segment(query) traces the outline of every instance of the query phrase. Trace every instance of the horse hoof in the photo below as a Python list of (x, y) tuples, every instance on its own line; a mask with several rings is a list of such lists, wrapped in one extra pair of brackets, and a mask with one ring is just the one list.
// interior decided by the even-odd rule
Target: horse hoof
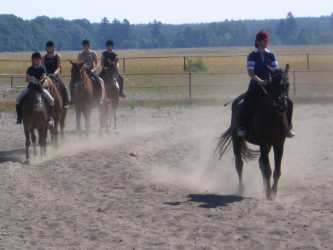
[(238, 189), (238, 195), (243, 196), (245, 192), (245, 187), (242, 185), (240, 185)]

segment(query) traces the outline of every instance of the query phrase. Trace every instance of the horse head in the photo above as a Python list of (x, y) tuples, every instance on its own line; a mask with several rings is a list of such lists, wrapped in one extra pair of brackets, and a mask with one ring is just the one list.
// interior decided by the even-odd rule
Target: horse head
[(76, 63), (72, 61), (69, 62), (72, 64), (71, 73), (71, 81), (75, 87), (82, 87), (84, 83), (85, 77), (84, 78), (84, 73), (85, 73), (83, 68), (84, 64), (85, 63)]
[(288, 63), (284, 70), (280, 68), (272, 71), (271, 76), (271, 78), (269, 82), (268, 87), (270, 94), (273, 97), (273, 101), (277, 107), (279, 111), (283, 111), (285, 108), (286, 103), (286, 99), (289, 95), (289, 71), (290, 67)]

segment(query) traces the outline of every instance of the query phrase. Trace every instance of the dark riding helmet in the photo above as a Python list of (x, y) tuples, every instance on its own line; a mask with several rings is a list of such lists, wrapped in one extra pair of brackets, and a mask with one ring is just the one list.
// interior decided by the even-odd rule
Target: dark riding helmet
[(55, 46), (54, 42), (50, 40), (50, 42), (49, 40), (46, 44), (46, 48), (51, 48), (55, 47)]
[(268, 43), (269, 39), (269, 34), (266, 32), (262, 30), (260, 31), (256, 34), (256, 36), (255, 47), (258, 48), (258, 42), (264, 41)]
[(113, 47), (114, 46), (114, 42), (112, 40), (108, 40), (106, 43), (106, 47), (110, 47), (109, 46)]
[(31, 59), (42, 59), (42, 55), (38, 52), (34, 52), (31, 57)]
[(88, 45), (90, 46), (90, 41), (87, 39), (86, 39), (82, 41), (82, 44), (83, 46)]

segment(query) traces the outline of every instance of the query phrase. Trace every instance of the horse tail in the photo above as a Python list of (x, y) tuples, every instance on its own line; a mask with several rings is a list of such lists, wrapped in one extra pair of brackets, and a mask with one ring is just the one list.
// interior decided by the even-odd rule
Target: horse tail
[(215, 152), (218, 156), (220, 160), (221, 159), (227, 150), (230, 146), (232, 141), (232, 127), (230, 126), (222, 135), (219, 139), (218, 142)]
[(238, 138), (234, 137), (233, 134), (233, 128), (230, 126), (222, 135), (219, 139), (218, 142), (215, 152), (221, 160), (225, 153), (229, 148), (232, 142), (233, 143), (234, 151), (236, 157), (240, 157), (244, 160), (247, 161), (254, 160), (258, 157), (259, 153), (257, 150), (252, 150), (254, 149), (249, 148), (245, 140)]

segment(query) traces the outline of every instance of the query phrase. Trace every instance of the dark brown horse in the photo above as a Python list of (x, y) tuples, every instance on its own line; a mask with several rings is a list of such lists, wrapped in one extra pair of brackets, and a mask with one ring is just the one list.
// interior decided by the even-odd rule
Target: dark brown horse
[[(241, 195), (244, 191), (244, 187), (242, 174), (243, 170), (243, 160), (250, 160), (255, 158), (259, 153), (247, 147), (247, 142), (256, 145), (260, 147), (260, 152), (259, 165), (263, 176), (265, 192), (267, 199), (274, 199), (277, 193), (279, 179), (281, 175), (281, 166), (284, 149), (284, 145), (286, 137), (286, 132), (285, 123), (286, 111), (282, 111), (284, 105), (290, 113), (291, 111), (291, 102), (287, 101), (288, 91), (289, 87), (288, 76), (289, 65), (288, 64), (285, 71), (279, 70), (272, 73), (272, 79), (264, 88), (258, 98), (256, 105), (256, 113), (249, 124), (248, 135), (245, 139), (241, 138), (236, 134), (239, 127), (238, 119), (243, 96), (241, 96), (234, 101), (232, 107), (232, 118), (231, 125), (225, 133), (221, 137), (218, 144), (217, 151), (221, 159), (232, 141), (236, 168), (239, 178), (239, 191)], [(274, 182), (272, 187), (271, 182), (272, 171), (270, 165), (269, 154), (273, 147), (274, 153), (275, 164), (274, 175)]]
[(36, 137), (33, 131), (37, 130), (40, 148), (40, 154), (43, 158), (46, 154), (46, 148), (47, 144), (46, 142), (47, 138), (48, 122), (48, 116), (46, 103), (42, 96), (42, 85), (35, 85), (34, 89), (30, 89), (29, 93), (27, 95), (24, 99), (22, 103), (22, 116), (23, 120), (26, 143), (25, 142), (26, 160), (29, 164), (30, 156), (29, 150), (32, 141), (34, 148), (34, 152), (36, 155)]
[(119, 104), (119, 86), (117, 76), (117, 72), (111, 67), (107, 68), (109, 69), (103, 71), (101, 75), (105, 83), (105, 90), (106, 96), (105, 100), (103, 104), (100, 108), (100, 119), (101, 131), (106, 130), (104, 131), (108, 131), (112, 124), (112, 121), (114, 121), (115, 129), (116, 127), (117, 122), (116, 118), (117, 118), (116, 114)]
[(52, 142), (56, 145), (58, 144), (58, 140), (59, 126), (60, 126), (61, 135), (63, 138), (64, 134), (65, 120), (66, 119), (67, 111), (68, 110), (64, 109), (63, 103), (63, 99), (58, 89), (51, 79), (47, 76), (43, 82), (43, 88), (44, 88), (49, 91), (49, 92), (54, 99), (54, 112), (53, 116), (54, 120), (54, 126), (51, 130)]
[(83, 67), (84, 63), (75, 63), (71, 61), (72, 66), (71, 75), (71, 86), (72, 99), (74, 103), (76, 115), (76, 120), (77, 130), (80, 134), (81, 130), (81, 116), (84, 115), (85, 123), (86, 133), (89, 134), (90, 128), (90, 122), (92, 107), (93, 109), (95, 99), (93, 83)]

